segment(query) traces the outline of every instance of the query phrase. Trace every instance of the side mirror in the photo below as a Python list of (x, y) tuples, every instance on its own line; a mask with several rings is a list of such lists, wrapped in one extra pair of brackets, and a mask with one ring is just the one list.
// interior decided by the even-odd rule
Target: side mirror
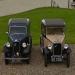
[(4, 32), (7, 34), (8, 34), (8, 32)]

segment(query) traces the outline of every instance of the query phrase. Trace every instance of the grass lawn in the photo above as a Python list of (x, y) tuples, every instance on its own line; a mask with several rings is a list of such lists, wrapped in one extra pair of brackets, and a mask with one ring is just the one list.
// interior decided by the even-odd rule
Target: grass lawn
[(34, 45), (38, 45), (39, 43), (40, 33), (40, 29), (41, 19), (46, 18), (60, 18), (64, 19), (66, 23), (66, 27), (65, 31), (66, 35), (65, 42), (68, 43), (75, 43), (75, 10), (71, 9), (63, 9), (57, 8), (43, 7), (45, 8), (40, 8), (34, 9), (29, 11), (16, 14), (7, 16), (0, 17), (0, 48), (2, 48), (4, 43), (7, 41), (7, 35), (5, 33), (7, 30), (8, 24), (8, 20), (11, 18), (22, 18), (26, 17), (30, 18), (31, 22), (31, 31), (33, 39), (33, 43)]

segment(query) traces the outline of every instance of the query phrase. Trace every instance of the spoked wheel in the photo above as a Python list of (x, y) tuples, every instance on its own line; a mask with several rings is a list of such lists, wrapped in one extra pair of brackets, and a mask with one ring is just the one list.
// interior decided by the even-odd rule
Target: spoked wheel
[(70, 65), (70, 53), (68, 53), (66, 57), (66, 64), (68, 68)]
[(48, 64), (47, 54), (44, 54), (44, 64), (46, 68)]

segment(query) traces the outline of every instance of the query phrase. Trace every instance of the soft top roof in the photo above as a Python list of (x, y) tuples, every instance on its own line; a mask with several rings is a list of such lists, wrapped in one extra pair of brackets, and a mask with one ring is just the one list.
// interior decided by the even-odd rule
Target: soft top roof
[(43, 18), (42, 23), (44, 26), (57, 27), (64, 27), (65, 25), (65, 23), (63, 19), (44, 19)]
[(30, 22), (28, 18), (12, 18), (14, 19), (9, 19), (8, 25), (11, 26), (24, 26), (29, 25)]

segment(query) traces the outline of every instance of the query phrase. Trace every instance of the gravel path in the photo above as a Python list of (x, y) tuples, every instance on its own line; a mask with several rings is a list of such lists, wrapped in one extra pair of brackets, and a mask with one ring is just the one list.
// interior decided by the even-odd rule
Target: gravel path
[(74, 75), (75, 71), (75, 52), (74, 48), (75, 50), (75, 45), (71, 45), (72, 50), (71, 57), (71, 64), (70, 68), (66, 68), (66, 65), (62, 63), (63, 64), (58, 63), (60, 64), (49, 64), (48, 67), (44, 67), (44, 62), (42, 61), (44, 61), (40, 51), (40, 48), (36, 46), (37, 47), (33, 47), (32, 51), (32, 55), (31, 62), (29, 65), (25, 64), (16, 64), (6, 65), (4, 64), (4, 60), (2, 60), (3, 56), (4, 55), (1, 56), (0, 65), (0, 75)]

